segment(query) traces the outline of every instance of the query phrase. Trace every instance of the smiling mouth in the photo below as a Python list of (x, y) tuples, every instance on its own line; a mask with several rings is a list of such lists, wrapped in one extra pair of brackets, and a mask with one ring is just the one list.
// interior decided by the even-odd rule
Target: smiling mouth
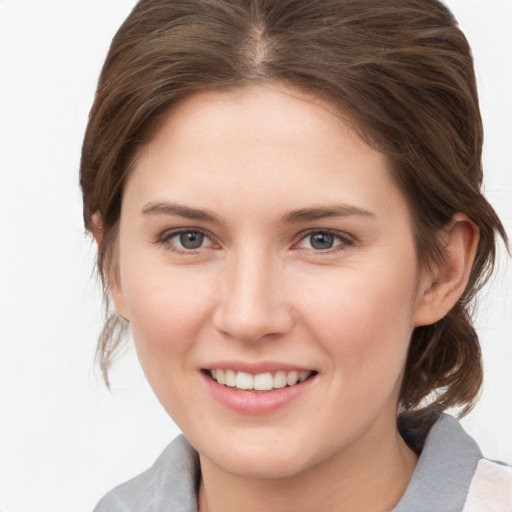
[(271, 391), (277, 389), (294, 386), (301, 383), (318, 373), (314, 371), (278, 371), (273, 373), (269, 372), (257, 374), (254, 375), (246, 372), (239, 372), (228, 369), (212, 369), (205, 371), (214, 381), (221, 385), (245, 391)]

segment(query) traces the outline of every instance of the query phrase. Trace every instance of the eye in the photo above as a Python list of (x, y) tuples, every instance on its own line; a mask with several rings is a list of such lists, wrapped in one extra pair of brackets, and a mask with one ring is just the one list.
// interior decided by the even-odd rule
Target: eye
[(298, 243), (298, 248), (309, 249), (316, 251), (326, 252), (332, 249), (340, 249), (354, 243), (348, 235), (344, 235), (327, 230), (317, 230), (306, 234)]
[(203, 246), (205, 237), (203, 233), (198, 232), (194, 232), (187, 232), (181, 233), (172, 238), (177, 239), (183, 248), (191, 250), (197, 249)]
[(179, 253), (183, 253), (209, 247), (213, 243), (209, 237), (204, 233), (200, 231), (192, 229), (181, 229), (165, 233), (162, 237), (161, 242), (169, 246), (169, 249)]

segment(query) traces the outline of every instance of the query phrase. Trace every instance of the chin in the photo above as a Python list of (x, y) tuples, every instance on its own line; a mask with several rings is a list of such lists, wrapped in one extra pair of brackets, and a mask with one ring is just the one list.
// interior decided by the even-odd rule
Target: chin
[(295, 476), (305, 470), (308, 466), (301, 456), (292, 458), (278, 455), (272, 452), (271, 454), (260, 451), (259, 455), (254, 454), (248, 455), (244, 453), (237, 453), (224, 458), (218, 462), (213, 462), (227, 472), (241, 478), (254, 479), (283, 479)]
[(294, 476), (307, 469), (313, 463), (305, 450), (309, 444), (298, 439), (291, 439), (287, 435), (275, 436), (268, 438), (258, 435), (236, 440), (231, 437), (228, 444), (218, 443), (198, 447), (201, 454), (217, 467), (231, 474), (241, 478), (266, 479), (280, 479)]

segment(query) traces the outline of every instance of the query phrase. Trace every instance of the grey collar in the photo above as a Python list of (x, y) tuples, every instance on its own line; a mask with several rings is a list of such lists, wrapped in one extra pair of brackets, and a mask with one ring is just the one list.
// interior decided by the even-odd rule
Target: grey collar
[[(475, 441), (462, 429), (457, 420), (446, 414), (442, 414), (426, 438), (423, 450), (413, 476), (405, 493), (392, 512), (461, 512), (478, 462), (482, 455)], [(200, 474), (198, 453), (181, 434), (167, 447), (150, 469), (133, 479), (121, 485), (105, 496), (96, 507), (94, 512), (197, 512), (197, 496)]]
[(442, 414), (428, 434), (418, 463), (405, 493), (392, 512), (462, 512), (469, 488), (479, 460), (483, 457), (475, 441), (465, 432), (457, 420), (446, 414)]

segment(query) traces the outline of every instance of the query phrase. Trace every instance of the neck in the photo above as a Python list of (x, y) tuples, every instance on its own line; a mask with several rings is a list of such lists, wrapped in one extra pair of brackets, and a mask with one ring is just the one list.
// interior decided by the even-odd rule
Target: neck
[(391, 430), (387, 436), (383, 436), (381, 432), (368, 432), (351, 447), (344, 449), (318, 464), (292, 476), (278, 479), (249, 478), (227, 473), (204, 457), (200, 456), (202, 477), (199, 494), (199, 512), (254, 512), (259, 511), (274, 512), (389, 512), (400, 499), (408, 485), (418, 458), (407, 446), (395, 428)]

